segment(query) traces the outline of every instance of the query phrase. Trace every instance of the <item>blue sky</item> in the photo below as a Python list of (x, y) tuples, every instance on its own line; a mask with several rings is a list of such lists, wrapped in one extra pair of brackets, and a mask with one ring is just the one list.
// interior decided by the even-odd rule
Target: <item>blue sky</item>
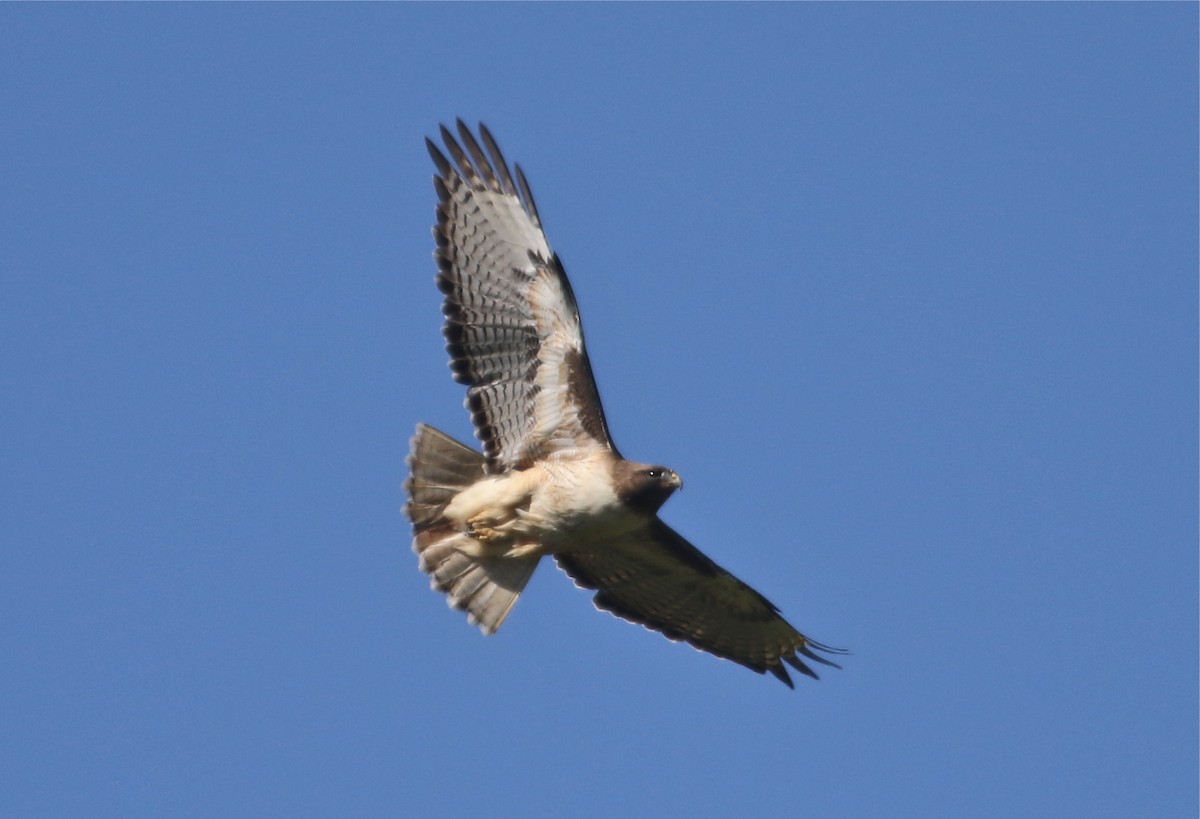
[[(1195, 816), (1197, 804), (1197, 5), (1102, 4), (642, 6), (0, 5), (0, 442), (4, 547), (0, 554), (0, 815), (61, 816)], [(487, 121), (510, 158), (523, 163), (582, 306), (591, 356), (616, 442), (628, 456), (672, 465), (688, 482), (662, 516), (708, 554), (765, 593), (804, 632), (853, 652), (842, 669), (786, 687), (597, 612), (565, 576), (544, 565), (501, 633), (486, 640), (426, 587), (400, 511), (408, 437), (419, 420), (471, 438), (442, 345), (430, 231), (435, 198), (423, 138), (456, 116)]]

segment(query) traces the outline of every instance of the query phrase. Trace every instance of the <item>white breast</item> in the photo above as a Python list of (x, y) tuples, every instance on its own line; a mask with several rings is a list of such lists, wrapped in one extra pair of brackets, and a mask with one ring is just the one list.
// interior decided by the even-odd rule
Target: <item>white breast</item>
[(633, 514), (618, 499), (613, 490), (610, 467), (607, 459), (586, 458), (578, 460), (555, 460), (542, 463), (548, 481), (534, 494), (530, 509), (530, 516), (544, 532), (550, 549), (583, 539), (607, 538), (626, 532), (642, 523), (641, 518)]

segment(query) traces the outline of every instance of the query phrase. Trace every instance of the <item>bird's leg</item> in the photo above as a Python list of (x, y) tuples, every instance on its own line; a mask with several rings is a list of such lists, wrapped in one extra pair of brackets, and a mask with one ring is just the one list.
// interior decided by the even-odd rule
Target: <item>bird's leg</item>
[(467, 520), (465, 532), (473, 539), (486, 543), (498, 540), (503, 537), (503, 533), (494, 526), (500, 522), (485, 512), (481, 512)]
[(531, 541), (527, 542), (517, 542), (506, 552), (505, 556), (509, 558), (522, 559), (540, 556), (545, 553), (542, 544), (536, 541)]

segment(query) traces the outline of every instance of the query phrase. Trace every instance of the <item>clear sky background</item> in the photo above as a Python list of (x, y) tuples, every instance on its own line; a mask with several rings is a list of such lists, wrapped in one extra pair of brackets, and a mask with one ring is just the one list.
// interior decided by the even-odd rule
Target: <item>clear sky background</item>
[[(1197, 5), (1118, 4), (650, 6), (0, 5), (0, 772), (0, 816), (1195, 817), (1197, 802)], [(543, 566), (502, 632), (487, 640), (427, 588), (401, 510), (408, 436), (422, 420), (470, 441), (470, 427), (443, 351), (430, 231), (435, 199), (423, 138), (456, 116), (485, 121), (526, 172), (581, 302), (593, 363), (616, 441), (628, 456), (672, 465), (688, 484), (664, 509), (665, 520), (776, 603), (799, 629), (854, 653), (819, 682), (798, 678), (796, 691), (603, 614), (551, 564)]]

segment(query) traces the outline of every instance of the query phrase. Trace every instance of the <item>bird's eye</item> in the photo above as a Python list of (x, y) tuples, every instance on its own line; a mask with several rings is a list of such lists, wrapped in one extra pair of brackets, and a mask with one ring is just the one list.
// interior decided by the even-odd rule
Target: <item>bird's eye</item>
[(662, 474), (662, 470), (658, 469), (648, 469), (646, 473), (648, 477), (655, 478), (659, 478)]

